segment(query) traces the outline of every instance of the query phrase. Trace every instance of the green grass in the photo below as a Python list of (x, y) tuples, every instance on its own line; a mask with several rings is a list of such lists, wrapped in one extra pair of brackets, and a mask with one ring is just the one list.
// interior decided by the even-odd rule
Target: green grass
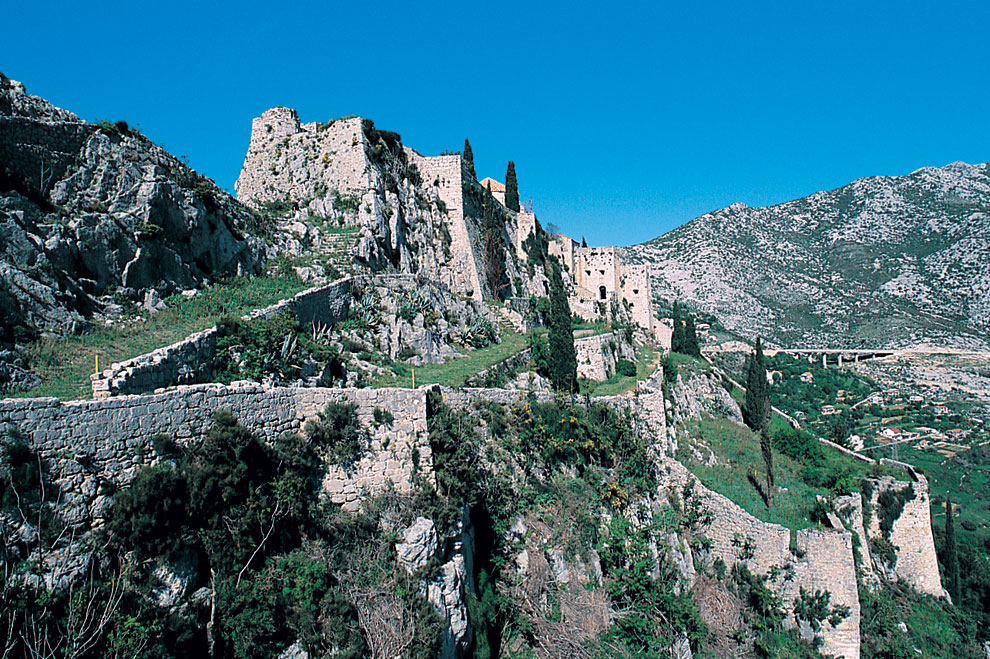
[[(958, 537), (974, 544), (990, 543), (990, 505), (987, 495), (990, 490), (990, 464), (978, 464), (962, 459), (965, 454), (956, 459), (948, 459), (933, 450), (918, 450), (911, 446), (903, 444), (898, 447), (899, 458), (923, 471), (929, 480), (933, 526), (943, 527), (945, 522), (944, 501), (946, 493), (950, 493), (954, 504), (958, 506), (955, 513), (955, 530)], [(971, 531), (962, 526), (963, 521), (976, 529)]]
[[(761, 487), (765, 487), (765, 470), (758, 436), (747, 428), (726, 419), (710, 419), (690, 422), (686, 426), (690, 436), (711, 448), (717, 458), (716, 464), (708, 465), (696, 460), (688, 449), (689, 442), (681, 441), (677, 456), (701, 481), (705, 486), (725, 496), (751, 514), (763, 521), (777, 523), (791, 529), (801, 529), (818, 524), (812, 515), (816, 495), (833, 496), (834, 492), (826, 487), (810, 485), (802, 476), (802, 463), (778, 452), (774, 453), (775, 482), (778, 489), (787, 488), (774, 493), (772, 507), (768, 509), (761, 492), (749, 479), (750, 471), (754, 474)], [(881, 473), (877, 468), (826, 448), (827, 470), (831, 473), (844, 472), (856, 481), (872, 472)], [(890, 473), (901, 479), (908, 478), (904, 473), (883, 468), (882, 473)]]
[(614, 375), (606, 381), (598, 382), (586, 380), (581, 381), (581, 393), (596, 396), (611, 396), (623, 394), (634, 389), (638, 380), (646, 379), (656, 368), (659, 363), (659, 353), (652, 345), (645, 344), (636, 351), (636, 365), (637, 373), (635, 377)]
[(10, 397), (31, 397), (52, 396), (64, 399), (91, 398), (90, 374), (94, 372), (95, 356), (99, 356), (101, 371), (112, 363), (123, 361), (175, 342), (194, 332), (209, 328), (226, 315), (238, 317), (254, 309), (264, 307), (308, 288), (295, 274), (282, 274), (272, 277), (234, 278), (200, 290), (198, 295), (188, 299), (178, 294), (165, 299), (166, 309), (154, 314), (141, 313), (138, 321), (119, 327), (94, 327), (85, 334), (67, 337), (43, 337), (29, 346), (27, 352), (32, 368), (44, 381), (40, 387), (14, 394)]
[[(441, 364), (431, 364), (415, 368), (416, 387), (426, 384), (438, 384), (451, 387), (462, 386), (466, 379), (506, 358), (516, 354), (528, 347), (527, 335), (502, 329), (502, 342), (469, 352), (463, 357), (450, 360)], [(412, 387), (412, 372), (407, 374), (375, 379), (372, 386), (381, 387)]]

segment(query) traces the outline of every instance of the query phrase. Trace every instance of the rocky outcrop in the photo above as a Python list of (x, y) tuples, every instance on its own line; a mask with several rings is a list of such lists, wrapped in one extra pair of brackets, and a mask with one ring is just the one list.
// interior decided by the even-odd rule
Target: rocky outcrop
[(451, 659), (464, 656), (472, 641), (472, 631), (464, 598), (465, 592), (473, 589), (473, 577), (472, 568), (474, 548), (473, 533), (466, 513), (452, 536), (441, 545), (433, 520), (421, 517), (403, 531), (403, 542), (396, 544), (397, 561), (411, 576), (434, 560), (443, 561), (436, 577), (422, 584), (422, 589), (443, 620), (442, 644), (439, 656), (443, 659)]
[(743, 420), (739, 406), (724, 387), (721, 376), (712, 370), (692, 373), (679, 373), (675, 384), (671, 389), (675, 418), (675, 422), (702, 418), (706, 416), (729, 419), (741, 424)]
[(258, 228), (258, 218), (210, 181), (122, 122), (93, 124), (26, 93), (23, 86), (0, 75), (0, 235), (0, 272), (3, 298), (10, 310), (3, 323), (65, 333), (78, 330), (92, 313), (101, 310), (106, 296), (120, 292), (139, 302), (150, 289), (165, 295), (196, 286), (218, 275), (257, 272), (264, 261), (264, 243), (246, 234)]
[[(547, 294), (541, 265), (520, 267), (520, 232), (532, 231), (536, 217), (523, 221), (488, 195), (465, 168), (460, 155), (425, 156), (402, 144), (399, 134), (378, 129), (372, 121), (353, 116), (322, 123), (302, 123), (295, 110), (279, 107), (268, 110), (253, 121), (249, 148), (235, 188), (239, 199), (255, 209), (295, 213), (294, 221), (307, 226), (307, 236), (330, 227), (359, 227), (353, 255), (358, 262), (374, 271), (417, 274), (473, 299)], [(504, 246), (504, 256), (489, 263), (484, 254), (486, 208), (497, 211), (503, 229), (495, 236)], [(498, 291), (493, 290), (490, 269), (504, 272)]]

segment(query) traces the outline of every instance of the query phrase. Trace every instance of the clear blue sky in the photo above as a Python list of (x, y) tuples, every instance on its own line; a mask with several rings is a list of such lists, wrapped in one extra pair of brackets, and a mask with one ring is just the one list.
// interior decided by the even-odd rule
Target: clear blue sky
[(648, 240), (710, 210), (740, 201), (752, 206), (776, 203), (841, 185), (861, 176), (904, 174), (924, 165), (990, 161), (990, 2), (721, 2), (717, 3), (356, 2), (343, 3), (126, 3), (5, 3), (0, 44), (0, 71), (25, 83), (29, 90), (88, 119), (124, 119), (231, 190), (247, 148), (251, 119), (275, 104), (297, 108), (304, 122), (355, 113), (402, 134), (405, 143), (428, 155), (461, 148), (465, 136), (471, 139), (479, 174), (503, 178), (507, 159), (515, 160), (523, 198), (533, 197), (539, 218), (593, 244), (626, 244)]

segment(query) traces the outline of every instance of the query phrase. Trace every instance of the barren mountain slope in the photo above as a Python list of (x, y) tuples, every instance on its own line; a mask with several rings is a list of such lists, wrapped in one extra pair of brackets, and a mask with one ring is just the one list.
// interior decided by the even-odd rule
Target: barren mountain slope
[(653, 263), (654, 292), (663, 298), (684, 300), (688, 306), (716, 314), (728, 328), (746, 337), (764, 336), (773, 343), (789, 347), (889, 347), (920, 343), (986, 348), (990, 338), (990, 166), (956, 162), (941, 168), (925, 167), (907, 176), (863, 178), (843, 187), (771, 207), (749, 208), (740, 203), (706, 214), (650, 242), (626, 249), (630, 261)]

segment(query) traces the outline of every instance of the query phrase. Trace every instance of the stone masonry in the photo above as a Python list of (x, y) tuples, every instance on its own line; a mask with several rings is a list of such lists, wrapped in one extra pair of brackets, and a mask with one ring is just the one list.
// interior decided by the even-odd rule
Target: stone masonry
[[(216, 344), (216, 326), (193, 334), (178, 342), (123, 362), (113, 364), (99, 373), (91, 376), (91, 384), (94, 398), (123, 394), (140, 394), (175, 385), (201, 383), (211, 380)], [(272, 317), (283, 312), (293, 312), (301, 324), (332, 324), (346, 318), (350, 301), (351, 278), (344, 278), (329, 284), (312, 288), (244, 316), (243, 320)]]
[(870, 517), (870, 523), (866, 531), (870, 538), (878, 538), (882, 535), (877, 505), (880, 493), (887, 489), (900, 490), (906, 487), (914, 488), (914, 498), (906, 503), (901, 514), (894, 523), (890, 535), (890, 541), (896, 548), (895, 574), (919, 590), (937, 597), (947, 597), (947, 593), (942, 586), (932, 532), (928, 481), (922, 474), (910, 469), (914, 482), (893, 481), (892, 477), (873, 481), (873, 489), (870, 504), (874, 512)]
[(574, 284), (574, 293), (569, 301), (573, 312), (588, 320), (593, 320), (608, 312), (612, 302), (622, 304), (633, 320), (651, 336), (655, 335), (649, 265), (634, 266), (623, 263), (619, 249), (613, 246), (603, 247), (582, 247), (568, 236), (558, 234), (551, 237), (549, 248), (550, 255), (557, 257), (570, 273)]
[[(707, 489), (679, 462), (669, 459), (663, 461), (661, 487), (682, 497), (687, 484), (692, 483), (691, 498), (697, 497), (701, 506), (712, 519), (700, 532), (710, 540), (709, 560), (721, 559), (729, 569), (737, 562), (744, 563), (755, 574), (777, 575), (769, 580), (768, 585), (780, 595), (789, 612), (802, 587), (812, 595), (817, 589), (831, 593), (831, 605), (848, 605), (851, 615), (834, 628), (827, 622), (822, 623), (823, 652), (848, 659), (857, 659), (860, 655), (860, 605), (857, 589), (855, 560), (852, 545), (852, 534), (846, 531), (804, 529), (795, 532), (794, 552), (791, 548), (791, 531), (780, 525), (762, 522), (722, 495)], [(797, 626), (793, 615), (789, 615), (785, 624)]]
[(627, 341), (624, 332), (610, 332), (603, 334), (575, 339), (574, 344), (577, 360), (577, 371), (578, 377), (598, 381), (603, 381), (616, 374), (617, 360), (622, 359), (629, 361), (635, 361), (635, 349), (631, 343)]
[[(146, 396), (120, 396), (95, 400), (61, 402), (54, 398), (0, 400), (0, 424), (20, 430), (52, 473), (71, 522), (100, 519), (110, 499), (101, 493), (102, 482), (124, 487), (141, 467), (159, 462), (151, 439), (160, 432), (171, 436), (180, 446), (203, 438), (210, 427), (213, 414), (219, 410), (229, 410), (246, 426), (271, 441), (283, 432), (297, 432), (330, 402), (356, 403), (359, 421), (368, 432), (368, 450), (350, 472), (332, 466), (322, 486), (331, 501), (352, 510), (358, 508), (362, 492), (381, 490), (389, 480), (401, 491), (410, 490), (413, 471), (419, 469), (428, 476), (432, 473), (432, 457), (426, 423), (425, 390), (386, 389), (272, 388), (250, 383), (236, 383), (230, 386), (211, 384), (180, 387), (165, 393)], [(375, 425), (374, 408), (387, 410), (395, 417), (391, 423)]]

